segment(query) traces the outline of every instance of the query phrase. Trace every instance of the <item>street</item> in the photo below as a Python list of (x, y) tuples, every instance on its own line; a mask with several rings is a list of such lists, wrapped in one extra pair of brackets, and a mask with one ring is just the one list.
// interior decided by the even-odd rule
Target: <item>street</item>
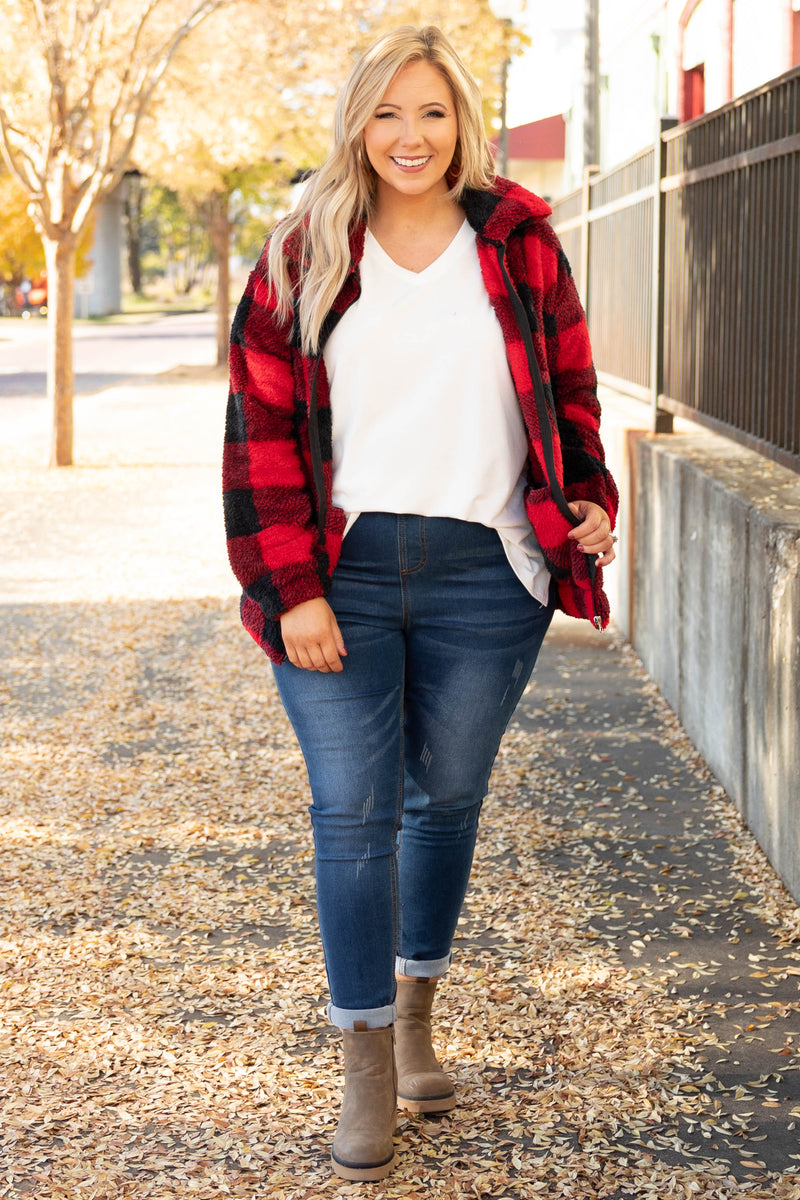
[[(181, 365), (211, 365), (215, 358), (214, 328), (215, 316), (210, 312), (158, 316), (126, 324), (104, 324), (77, 321), (73, 327), (75, 384), (76, 396), (91, 395), (132, 378), (158, 374)], [(26, 321), (7, 318), (0, 320), (0, 399), (24, 397), (44, 398), (46, 393), (47, 321), (39, 318)]]
[[(84, 465), (123, 461), (132, 444), (142, 446), (141, 428), (146, 433), (148, 462), (162, 462), (178, 454), (185, 461), (210, 461), (209, 454), (219, 455), (218, 442), (198, 448), (195, 437), (197, 426), (186, 409), (191, 397), (165, 405), (163, 389), (176, 379), (213, 374), (216, 354), (214, 314), (209, 312), (160, 316), (111, 325), (77, 322), (74, 327), (75, 401), (75, 462)], [(46, 397), (47, 324), (39, 319), (27, 320), (0, 319), (0, 465), (44, 466), (50, 457), (51, 413)], [(219, 371), (219, 393), (224, 393), (224, 371)]]

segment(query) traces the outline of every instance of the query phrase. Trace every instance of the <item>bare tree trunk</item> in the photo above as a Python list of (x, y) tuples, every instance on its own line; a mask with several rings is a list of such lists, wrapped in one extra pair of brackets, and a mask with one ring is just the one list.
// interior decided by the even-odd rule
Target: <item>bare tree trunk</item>
[(227, 362), (229, 349), (230, 317), (230, 273), (229, 250), (229, 237), (225, 236), (225, 252), (218, 256), (218, 274), (216, 307), (217, 311), (217, 363), (222, 366)]
[(223, 365), (227, 362), (229, 345), (230, 311), (230, 265), (229, 261), (230, 249), (231, 225), (229, 214), (230, 198), (228, 192), (216, 192), (209, 199), (209, 231), (218, 268), (216, 305), (217, 347), (217, 365)]
[(125, 198), (124, 207), (127, 257), (130, 283), (133, 292), (138, 295), (142, 295), (141, 259), (142, 182), (140, 174), (132, 171), (125, 175)]
[(70, 234), (58, 241), (43, 237), (47, 269), (48, 293), (48, 335), (47, 392), (52, 414), (52, 432), (50, 466), (70, 466), (73, 462), (73, 409), (74, 387), (73, 360), (73, 334), (75, 259), (75, 239)]

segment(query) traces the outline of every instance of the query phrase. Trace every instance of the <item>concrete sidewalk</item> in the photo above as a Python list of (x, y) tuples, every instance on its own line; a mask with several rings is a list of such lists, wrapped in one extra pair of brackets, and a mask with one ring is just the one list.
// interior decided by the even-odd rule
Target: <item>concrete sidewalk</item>
[[(317, 942), (303, 765), (262, 656), (239, 629), (219, 516), (219, 448), (225, 399), (224, 379), (197, 375), (155, 380), (136, 394), (117, 388), (78, 412), (78, 467), (67, 471), (43, 471), (20, 444), (2, 462), (1, 634), (3, 887), (0, 1065), (0, 1175), (6, 1196), (146, 1197), (230, 1195), (292, 1200), (353, 1192), (329, 1176), (327, 1153), (336, 1113), (337, 1048), (323, 1017), (324, 981)], [(357, 1189), (369, 1197), (749, 1198), (800, 1198), (800, 914), (622, 639), (557, 619), (496, 765), (454, 967), (442, 992), (440, 1045), (460, 1091), (451, 1117), (401, 1119), (398, 1170), (387, 1182)]]
[(43, 470), (49, 455), (49, 415), (44, 399), (18, 398), (0, 402), (0, 537), (4, 549), (0, 561), (0, 600), (5, 601), (63, 602), (189, 596), (235, 596), (238, 588), (227, 563), (221, 505), (221, 455), (226, 397), (226, 373), (217, 369), (187, 367), (75, 399), (75, 467), (61, 470)]

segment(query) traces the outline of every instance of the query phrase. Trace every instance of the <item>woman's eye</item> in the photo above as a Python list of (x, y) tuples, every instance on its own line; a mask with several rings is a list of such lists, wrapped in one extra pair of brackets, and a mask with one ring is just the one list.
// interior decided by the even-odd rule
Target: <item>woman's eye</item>
[[(379, 120), (395, 118), (399, 115), (393, 111), (383, 111), (375, 114), (375, 119)], [(444, 111), (438, 110), (431, 110), (423, 114), (424, 117), (439, 118), (443, 118), (447, 115)]]

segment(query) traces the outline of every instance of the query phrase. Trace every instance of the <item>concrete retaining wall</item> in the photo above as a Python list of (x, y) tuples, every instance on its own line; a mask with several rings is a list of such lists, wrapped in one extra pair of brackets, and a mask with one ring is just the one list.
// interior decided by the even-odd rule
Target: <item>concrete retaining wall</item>
[(737, 807), (793, 895), (800, 900), (800, 476), (732, 442), (684, 423), (679, 433), (654, 437), (642, 431), (648, 415), (636, 401), (604, 395), (604, 438), (610, 465), (621, 489), (620, 563), (606, 573), (613, 618), (635, 647), (646, 668), (676, 712), (688, 734)]

